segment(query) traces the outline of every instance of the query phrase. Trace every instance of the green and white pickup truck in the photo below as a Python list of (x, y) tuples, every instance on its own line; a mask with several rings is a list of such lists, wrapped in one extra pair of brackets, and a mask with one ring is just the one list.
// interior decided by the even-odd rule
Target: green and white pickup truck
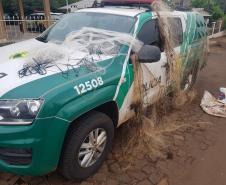
[[(168, 83), (167, 76), (167, 56), (164, 50), (164, 45), (161, 40), (156, 13), (144, 8), (115, 6), (106, 6), (104, 7), (84, 9), (67, 15), (37, 38), (6, 46), (0, 48), (0, 170), (16, 174), (37, 176), (46, 174), (57, 169), (68, 179), (84, 179), (95, 173), (105, 160), (113, 141), (115, 129), (135, 115), (133, 107), (134, 87), (134, 69), (131, 60), (133, 49), (130, 45), (120, 45), (119, 55), (105, 56), (100, 51), (98, 60), (94, 60), (98, 67), (94, 69), (88, 69), (87, 65), (76, 65), (76, 61), (72, 59), (75, 65), (62, 69), (57, 65), (49, 65), (43, 62), (26, 68), (28, 60), (32, 59), (35, 52), (50, 47), (55, 48), (66, 38), (69, 33), (78, 31), (85, 27), (99, 29), (121, 34), (128, 34), (132, 38), (140, 40), (144, 45), (137, 54), (143, 69), (143, 81), (146, 91), (147, 98), (150, 104), (154, 103), (161, 87), (167, 87)], [(203, 17), (197, 13), (172, 11), (167, 15), (175, 29), (175, 35), (177, 42), (175, 42), (175, 53), (181, 56), (183, 63), (184, 88), (189, 89), (195, 81), (198, 71), (203, 65), (204, 46), (207, 38), (206, 29)], [(73, 57), (81, 58), (79, 62), (90, 54), (74, 51)], [(156, 83), (152, 84), (151, 79), (153, 75)], [(64, 64), (64, 57), (58, 63)], [(65, 51), (61, 44), (61, 50)]]

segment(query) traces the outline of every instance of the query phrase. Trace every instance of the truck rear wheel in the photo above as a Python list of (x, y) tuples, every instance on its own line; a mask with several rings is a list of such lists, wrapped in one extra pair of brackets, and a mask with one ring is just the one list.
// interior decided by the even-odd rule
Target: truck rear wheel
[(60, 171), (62, 175), (66, 178), (70, 180), (75, 180), (80, 181), (87, 178), (95, 173), (99, 169), (106, 158), (109, 151), (112, 145), (114, 134), (114, 126), (112, 120), (106, 115), (102, 113), (96, 111), (92, 111), (85, 116), (78, 120), (77, 123), (70, 128), (68, 135), (66, 139), (64, 148), (62, 154), (60, 165)]

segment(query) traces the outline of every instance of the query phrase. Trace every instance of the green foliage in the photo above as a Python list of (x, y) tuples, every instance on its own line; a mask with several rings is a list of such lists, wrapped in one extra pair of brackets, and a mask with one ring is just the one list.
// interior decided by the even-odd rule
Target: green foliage
[[(34, 12), (35, 11), (44, 11), (43, 0), (23, 0), (24, 9), (25, 13), (25, 15), (28, 15)], [(3, 4), (4, 11), (5, 13), (9, 13), (14, 15), (19, 13), (18, 10), (18, 5), (17, 0), (2, 0)], [(50, 0), (51, 10), (53, 12), (59, 12), (58, 8), (59, 8), (66, 5), (66, 0)], [(77, 2), (79, 0), (68, 0), (68, 2), (69, 4)]]
[(39, 1), (29, 0), (24, 0), (23, 3), (25, 14), (26, 15), (28, 15), (34, 12), (35, 10), (40, 11), (44, 9), (44, 7), (42, 3), (42, 1), (38, 0)]
[(212, 4), (213, 3), (212, 0), (206, 1), (208, 0), (192, 0), (191, 2), (193, 7), (198, 8), (206, 8), (207, 9), (209, 4)]
[(224, 16), (224, 12), (222, 10), (219, 5), (214, 5), (212, 8), (211, 13), (212, 11), (212, 16), (214, 20), (217, 20), (223, 17)]
[(226, 0), (215, 0), (215, 1), (220, 7), (224, 12), (225, 14), (226, 12)]
[(224, 15), (224, 20), (223, 21), (225, 31), (226, 29), (226, 15)]
[(3, 0), (2, 2), (4, 10), (4, 12), (15, 14), (16, 11), (17, 13), (17, 2), (15, 1)]
[(222, 8), (220, 7), (224, 7), (222, 5), (222, 0), (192, 0), (191, 3), (192, 1), (192, 6), (196, 8), (203, 8), (211, 13), (212, 15), (213, 20), (218, 20), (218, 19), (223, 17), (224, 16), (224, 12)]

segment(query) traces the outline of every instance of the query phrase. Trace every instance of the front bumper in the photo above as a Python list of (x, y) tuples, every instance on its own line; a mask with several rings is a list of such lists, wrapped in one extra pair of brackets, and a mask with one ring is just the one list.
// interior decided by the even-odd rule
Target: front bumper
[[(28, 175), (37, 176), (46, 174), (56, 169), (58, 165), (62, 147), (64, 140), (69, 124), (67, 121), (53, 117), (54, 118), (40, 119), (36, 119), (32, 125), (22, 126), (0, 126), (0, 149), (2, 149), (2, 153), (0, 152), (0, 171), (4, 171), (21, 175)], [(18, 159), (18, 152), (19, 150), (19, 156), (22, 157), (22, 161)]]

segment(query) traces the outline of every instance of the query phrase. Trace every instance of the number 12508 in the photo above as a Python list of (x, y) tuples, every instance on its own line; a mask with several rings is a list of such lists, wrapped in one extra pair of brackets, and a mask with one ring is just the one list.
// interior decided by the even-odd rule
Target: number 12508
[(93, 79), (84, 83), (82, 83), (74, 87), (74, 88), (77, 92), (79, 96), (80, 95), (92, 90), (95, 89), (100, 86), (104, 85), (103, 79), (100, 77), (96, 78), (98, 79)]

